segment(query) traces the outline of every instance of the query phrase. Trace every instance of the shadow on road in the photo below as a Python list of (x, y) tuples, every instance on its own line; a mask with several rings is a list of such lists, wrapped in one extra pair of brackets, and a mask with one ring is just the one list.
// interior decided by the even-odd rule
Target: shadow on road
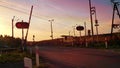
[(59, 61), (53, 60), (46, 57), (41, 57), (44, 58), (44, 61), (47, 62), (48, 68), (87, 68), (83, 66), (77, 67), (73, 66), (69, 64), (64, 63)]

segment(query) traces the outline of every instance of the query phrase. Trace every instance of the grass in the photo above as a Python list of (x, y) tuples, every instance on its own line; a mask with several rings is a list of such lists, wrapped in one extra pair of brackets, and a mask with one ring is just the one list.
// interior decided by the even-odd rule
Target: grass
[(23, 52), (22, 52), (15, 51), (10, 53), (4, 54), (0, 54), (0, 64), (10, 63), (23, 62), (25, 61), (23, 61), (24, 57), (28, 57), (32, 59), (33, 68), (48, 68), (48, 64), (45, 63), (43, 58), (41, 56), (40, 58), (39, 62), (40, 60), (40, 66), (38, 67), (36, 67), (35, 60), (35, 55), (31, 55), (27, 53)]
[(0, 63), (4, 63), (15, 62), (20, 62), (24, 60), (22, 59), (26, 56), (29, 56), (27, 54), (18, 52), (10, 52), (12, 53), (2, 54), (1, 53), (0, 59)]

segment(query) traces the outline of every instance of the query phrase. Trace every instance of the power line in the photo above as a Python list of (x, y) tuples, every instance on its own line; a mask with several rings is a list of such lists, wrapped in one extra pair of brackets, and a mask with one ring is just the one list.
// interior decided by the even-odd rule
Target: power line
[[(22, 11), (14, 8), (13, 7), (11, 8), (12, 7), (4, 6), (4, 5), (0, 5), (1, 7), (7, 8), (11, 10), (13, 10), (24, 14), (27, 14), (28, 15), (29, 13), (26, 12), (25, 11)], [(45, 21), (47, 21), (48, 19), (46, 19), (42, 17), (40, 15), (39, 16), (38, 15), (33, 14), (33, 16), (37, 18)], [(69, 25), (63, 24), (63, 23), (58, 23), (59, 24), (64, 26), (68, 26)], [(9, 4), (8, 3), (4, 2), (3, 3)], [(20, 8), (21, 9), (24, 10), (23, 8)], [(27, 3), (27, 2), (26, 2)], [(57, 23), (57, 22), (56, 22)]]
[[(25, 12), (26, 8), (24, 11), (24, 8), (20, 8), (18, 7), (17, 9), (9, 6), (9, 3), (8, 6), (0, 5), (2, 7), (9, 9), (13, 11), (19, 12), (24, 14), (29, 15), (29, 12), (28, 14), (26, 10)], [(45, 21), (49, 20), (45, 18), (44, 18), (39, 15), (37, 15), (33, 13), (33, 17), (35, 17), (42, 20), (46, 22), (46, 23), (49, 23)], [(67, 30), (67, 28), (70, 29), (70, 25), (68, 24), (69, 25), (65, 24), (56, 22), (57, 25), (55, 26), (61, 26), (59, 25), (64, 26), (66, 26), (62, 29), (66, 28)], [(60, 10), (55, 9), (58, 11)], [(43, 24), (42, 22), (41, 24)], [(26, 3), (27, 3), (27, 2), (26, 1)], [(6, 2), (6, 4), (7, 4), (7, 3)], [(40, 10), (40, 9), (39, 8), (39, 10)], [(38, 12), (39, 12), (39, 11), (38, 10)], [(69, 15), (68, 14), (68, 16), (69, 16)], [(72, 25), (71, 24), (71, 26), (72, 26)]]

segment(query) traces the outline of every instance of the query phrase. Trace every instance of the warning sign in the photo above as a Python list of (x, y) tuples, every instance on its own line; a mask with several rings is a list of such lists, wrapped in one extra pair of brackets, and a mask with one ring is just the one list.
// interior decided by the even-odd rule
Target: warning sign
[(32, 68), (32, 59), (25, 57), (24, 58), (24, 68)]

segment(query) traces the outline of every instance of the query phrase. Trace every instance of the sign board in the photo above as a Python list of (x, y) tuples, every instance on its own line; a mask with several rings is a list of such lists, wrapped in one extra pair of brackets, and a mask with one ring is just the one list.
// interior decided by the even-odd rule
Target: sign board
[(16, 25), (16, 27), (21, 29), (24, 28), (22, 29), (27, 29), (29, 27), (29, 23), (25, 22), (17, 22)]
[(32, 59), (25, 57), (24, 58), (24, 68), (32, 68)]
[(85, 30), (84, 29), (84, 27), (82, 26), (78, 26), (75, 28), (79, 31)]

